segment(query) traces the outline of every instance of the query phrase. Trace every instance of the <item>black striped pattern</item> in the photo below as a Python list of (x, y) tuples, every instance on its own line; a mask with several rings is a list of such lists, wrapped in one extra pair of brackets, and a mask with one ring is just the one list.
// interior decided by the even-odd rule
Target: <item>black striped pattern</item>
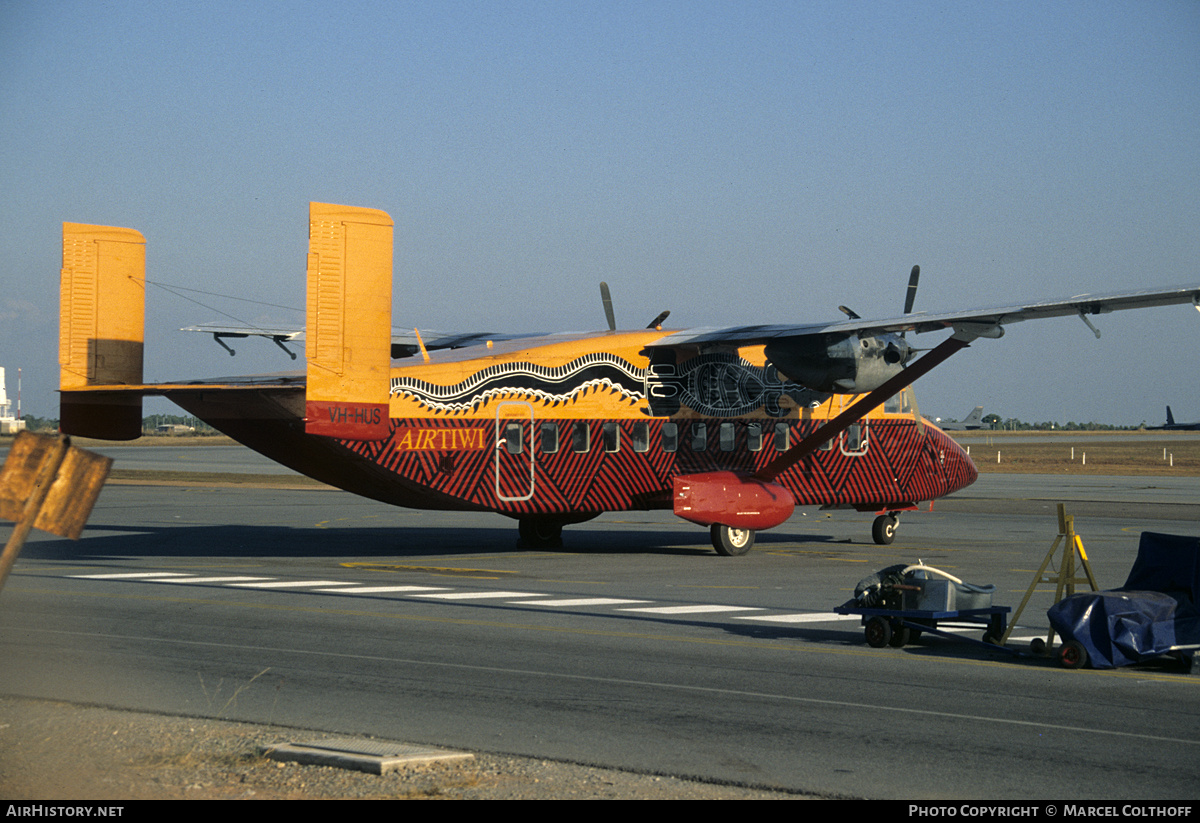
[[(614, 421), (621, 427), (621, 450), (612, 453), (604, 451), (601, 421), (589, 421), (592, 448), (583, 454), (572, 450), (569, 421), (560, 421), (560, 451), (543, 454), (535, 434), (533, 455), (528, 451), (528, 429), (523, 429), (523, 452), (518, 456), (491, 447), (499, 439), (494, 421), (454, 419), (393, 421), (392, 437), (382, 443), (343, 443), (348, 448), (391, 472), (400, 481), (427, 490), (431, 500), (450, 498), (463, 506), (513, 514), (610, 511), (670, 507), (672, 476), (717, 470), (756, 471), (777, 455), (767, 435), (762, 452), (748, 451), (745, 422), (736, 421), (733, 451), (719, 450), (719, 427), (722, 420), (707, 420), (707, 449), (700, 451), (691, 449), (689, 425), (681, 423), (678, 453), (664, 453), (661, 448), (662, 419), (649, 419), (650, 449), (642, 453), (632, 449), (633, 420)], [(870, 421), (868, 450), (861, 456), (847, 456), (837, 447), (816, 453), (778, 478), (796, 497), (797, 505), (849, 505), (864, 509), (901, 507), (942, 496), (975, 480), (974, 464), (948, 436), (929, 426), (918, 426), (910, 419), (879, 419)], [(481, 428), (486, 449), (457, 451), (399, 451), (396, 446), (396, 426)], [(792, 422), (791, 443), (797, 443), (817, 426), (816, 422)], [(529, 487), (529, 459), (534, 459), (532, 496)]]

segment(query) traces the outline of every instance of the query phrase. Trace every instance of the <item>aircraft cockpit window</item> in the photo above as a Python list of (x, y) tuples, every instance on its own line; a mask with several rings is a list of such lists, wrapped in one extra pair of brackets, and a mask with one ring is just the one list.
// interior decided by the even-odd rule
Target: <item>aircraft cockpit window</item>
[(643, 421), (639, 421), (634, 423), (632, 436), (634, 452), (646, 452), (649, 448), (649, 426), (647, 422)]
[(763, 428), (761, 423), (751, 423), (747, 425), (747, 447), (750, 451), (755, 452), (761, 451), (763, 444)]
[(707, 427), (705, 423), (693, 423), (691, 431), (691, 446), (692, 450), (697, 452), (704, 451), (707, 446)]
[(719, 447), (721, 451), (730, 452), (734, 450), (736, 441), (735, 428), (733, 423), (721, 423), (719, 430)]
[(790, 447), (790, 426), (786, 423), (776, 423), (774, 432), (775, 448), (778, 451), (787, 451)]
[(578, 421), (574, 423), (572, 434), (572, 446), (575, 453), (587, 453), (590, 449), (590, 431), (586, 421)]
[(619, 425), (615, 422), (610, 421), (603, 424), (602, 429), (602, 434), (605, 451), (610, 453), (619, 451), (620, 445), (620, 430)]
[(557, 453), (559, 449), (559, 428), (557, 423), (551, 422), (543, 422), (540, 426), (540, 432), (541, 452), (549, 454)]
[(664, 453), (673, 453), (677, 451), (678, 445), (678, 424), (673, 422), (664, 422), (661, 431), (662, 449)]
[(506, 449), (509, 454), (520, 454), (523, 450), (522, 428), (520, 423), (511, 422), (506, 424), (505, 429), (505, 445)]

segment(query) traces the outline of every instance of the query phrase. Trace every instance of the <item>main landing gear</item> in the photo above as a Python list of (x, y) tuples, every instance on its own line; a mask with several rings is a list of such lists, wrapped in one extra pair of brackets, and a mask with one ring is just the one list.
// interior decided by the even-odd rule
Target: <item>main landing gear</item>
[(875, 543), (881, 545), (888, 545), (893, 542), (898, 524), (897, 512), (889, 512), (888, 514), (880, 515), (875, 518), (872, 527), (872, 536)]
[(518, 527), (521, 544), (524, 548), (538, 549), (561, 548), (563, 523), (558, 520), (540, 517), (521, 517), (518, 522)]
[(751, 529), (741, 529), (719, 524), (711, 524), (710, 533), (712, 544), (719, 555), (726, 556), (738, 556), (746, 554), (753, 545), (755, 538), (755, 531)]

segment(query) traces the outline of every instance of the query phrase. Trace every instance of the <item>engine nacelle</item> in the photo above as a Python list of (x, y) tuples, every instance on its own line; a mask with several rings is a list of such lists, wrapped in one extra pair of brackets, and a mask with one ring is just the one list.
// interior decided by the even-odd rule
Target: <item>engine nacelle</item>
[(708, 473), (678, 476), (673, 479), (674, 513), (683, 519), (705, 526), (719, 524), (736, 528), (758, 530), (771, 528), (785, 522), (793, 513), (795, 501), (791, 493), (782, 486), (729, 471), (718, 471)]
[(766, 345), (764, 353), (786, 379), (817, 391), (831, 393), (858, 394), (870, 392), (901, 371), (914, 352), (902, 337), (892, 334), (861, 336), (854, 334), (827, 334), (823, 335), (775, 339)]

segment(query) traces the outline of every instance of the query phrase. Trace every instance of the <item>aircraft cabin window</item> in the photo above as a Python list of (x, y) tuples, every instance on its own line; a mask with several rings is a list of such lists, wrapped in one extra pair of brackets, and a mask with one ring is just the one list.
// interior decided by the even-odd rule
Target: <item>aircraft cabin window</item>
[(790, 426), (786, 423), (776, 423), (774, 435), (775, 447), (776, 451), (786, 451), (790, 446)]
[(677, 451), (678, 445), (678, 424), (671, 422), (664, 422), (661, 429), (662, 451), (668, 453), (673, 453)]
[(736, 441), (735, 428), (733, 423), (721, 423), (719, 429), (719, 447), (721, 451), (730, 452), (734, 450)]
[(574, 423), (572, 434), (572, 446), (575, 453), (587, 453), (590, 449), (590, 431), (587, 422), (583, 421), (578, 421)]
[(521, 454), (523, 450), (522, 428), (519, 423), (511, 422), (506, 424), (505, 429), (505, 443), (506, 449), (509, 454)]
[(618, 424), (612, 421), (603, 423), (602, 430), (602, 434), (605, 451), (610, 453), (619, 451), (620, 445), (620, 429)]
[(649, 427), (647, 422), (643, 421), (639, 421), (634, 423), (632, 436), (633, 440), (633, 447), (636, 452), (646, 452), (649, 448)]
[(559, 427), (557, 423), (549, 422), (543, 422), (540, 426), (540, 432), (541, 452), (549, 454), (557, 453), (559, 449)]
[(698, 452), (703, 451), (707, 448), (707, 427), (705, 423), (693, 423), (691, 431), (691, 449)]
[(866, 453), (868, 446), (868, 431), (867, 422), (863, 420), (848, 427), (842, 434), (842, 441), (841, 452), (849, 456), (860, 456)]
[(750, 451), (754, 452), (761, 451), (763, 444), (763, 428), (761, 423), (751, 423), (747, 425), (747, 446)]

